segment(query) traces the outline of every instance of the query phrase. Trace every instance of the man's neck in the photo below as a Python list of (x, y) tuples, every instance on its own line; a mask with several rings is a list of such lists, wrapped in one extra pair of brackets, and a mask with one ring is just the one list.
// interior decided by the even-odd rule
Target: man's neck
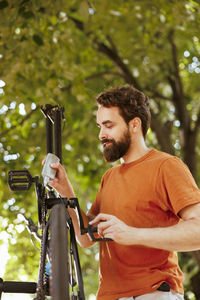
[(120, 161), (126, 164), (134, 161), (139, 159), (147, 153), (148, 153), (150, 149), (146, 146), (145, 142), (143, 142), (136, 145), (132, 145), (127, 153)]

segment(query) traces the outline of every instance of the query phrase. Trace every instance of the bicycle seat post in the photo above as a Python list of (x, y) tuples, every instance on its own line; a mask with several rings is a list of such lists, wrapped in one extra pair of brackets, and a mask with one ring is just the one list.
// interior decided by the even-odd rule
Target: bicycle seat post
[(46, 118), (46, 151), (48, 155), (48, 153), (52, 153), (54, 152), (53, 145), (53, 127), (51, 119), (50, 119), (48, 115)]
[(57, 156), (59, 157), (61, 164), (62, 162), (62, 129), (61, 127), (62, 119), (64, 119), (64, 107), (54, 106), (48, 104), (44, 106), (46, 107), (41, 107), (41, 110), (44, 115), (46, 119), (46, 153), (53, 153)]
[(52, 112), (53, 106), (49, 104), (46, 104), (45, 107), (41, 106), (41, 110), (44, 116), (45, 116), (46, 122), (46, 153), (54, 153), (53, 144), (53, 123)]
[(56, 108), (54, 111), (54, 140), (55, 154), (58, 158), (59, 157), (61, 164), (62, 162), (62, 130), (61, 126), (62, 118), (62, 112), (61, 108)]

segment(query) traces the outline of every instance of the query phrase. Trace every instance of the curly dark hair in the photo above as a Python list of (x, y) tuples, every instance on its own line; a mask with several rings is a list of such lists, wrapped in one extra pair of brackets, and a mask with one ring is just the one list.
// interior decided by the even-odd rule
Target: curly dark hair
[(149, 98), (142, 92), (132, 86), (122, 86), (124, 87), (119, 87), (111, 89), (100, 94), (96, 99), (97, 103), (103, 106), (108, 107), (114, 106), (119, 108), (120, 114), (123, 118), (126, 123), (128, 124), (130, 120), (136, 117), (140, 118), (142, 123), (142, 130), (144, 138), (146, 137), (146, 134), (150, 125), (151, 116), (150, 111), (149, 102)]

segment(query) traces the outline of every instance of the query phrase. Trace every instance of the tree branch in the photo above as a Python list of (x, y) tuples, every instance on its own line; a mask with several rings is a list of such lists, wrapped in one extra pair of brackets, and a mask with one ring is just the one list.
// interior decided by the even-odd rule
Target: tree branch
[(140, 90), (142, 89), (137, 81), (131, 73), (129, 69), (123, 61), (119, 55), (116, 49), (116, 47), (113, 47), (113, 42), (111, 47), (109, 47), (104, 43), (96, 41), (96, 43), (98, 47), (99, 52), (100, 52), (106, 55), (110, 60), (114, 62), (115, 65), (119, 68), (123, 75), (123, 77), (126, 83), (133, 85), (134, 85), (134, 87)]
[(167, 121), (167, 122), (163, 124), (159, 121), (158, 116), (160, 114), (155, 114), (151, 109), (151, 127), (154, 132), (155, 132), (158, 142), (161, 147), (161, 150), (170, 154), (174, 155), (175, 153), (170, 139), (172, 126), (172, 122), (171, 121)]
[(183, 90), (183, 87), (179, 71), (179, 65), (178, 60), (177, 49), (173, 39), (174, 35), (174, 31), (172, 29), (169, 34), (168, 39), (170, 43), (172, 52), (172, 58), (174, 69), (174, 73), (173, 71), (174, 78), (168, 76), (168, 80), (172, 88), (173, 92), (173, 101), (176, 108), (176, 112), (179, 119), (181, 123), (181, 127), (184, 129), (184, 133), (188, 131), (190, 127), (190, 118), (186, 107), (185, 98)]
[[(122, 73), (123, 77), (125, 81), (126, 82), (132, 85), (136, 88), (141, 90), (141, 88), (139, 84), (130, 71), (119, 55), (116, 47), (110, 36), (107, 36), (107, 41), (109, 42), (110, 46), (111, 47), (108, 46), (104, 43), (99, 41), (97, 37), (93, 38), (93, 40), (96, 45), (98, 50), (102, 53), (106, 55), (119, 69)], [(88, 36), (92, 33), (91, 32), (87, 32), (86, 34), (85, 30), (84, 23), (71, 16), (68, 16), (69, 19), (73, 21), (77, 28), (83, 32)]]
[(200, 127), (200, 108), (199, 111), (197, 115), (197, 120), (195, 124), (194, 131), (194, 132), (197, 136), (198, 131)]

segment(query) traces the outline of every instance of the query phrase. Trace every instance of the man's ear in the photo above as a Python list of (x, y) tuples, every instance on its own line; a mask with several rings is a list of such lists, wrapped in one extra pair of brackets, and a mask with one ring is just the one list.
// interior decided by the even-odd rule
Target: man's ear
[(135, 118), (129, 121), (129, 123), (130, 129), (132, 133), (136, 133), (141, 130), (142, 123), (140, 118), (136, 117)]

